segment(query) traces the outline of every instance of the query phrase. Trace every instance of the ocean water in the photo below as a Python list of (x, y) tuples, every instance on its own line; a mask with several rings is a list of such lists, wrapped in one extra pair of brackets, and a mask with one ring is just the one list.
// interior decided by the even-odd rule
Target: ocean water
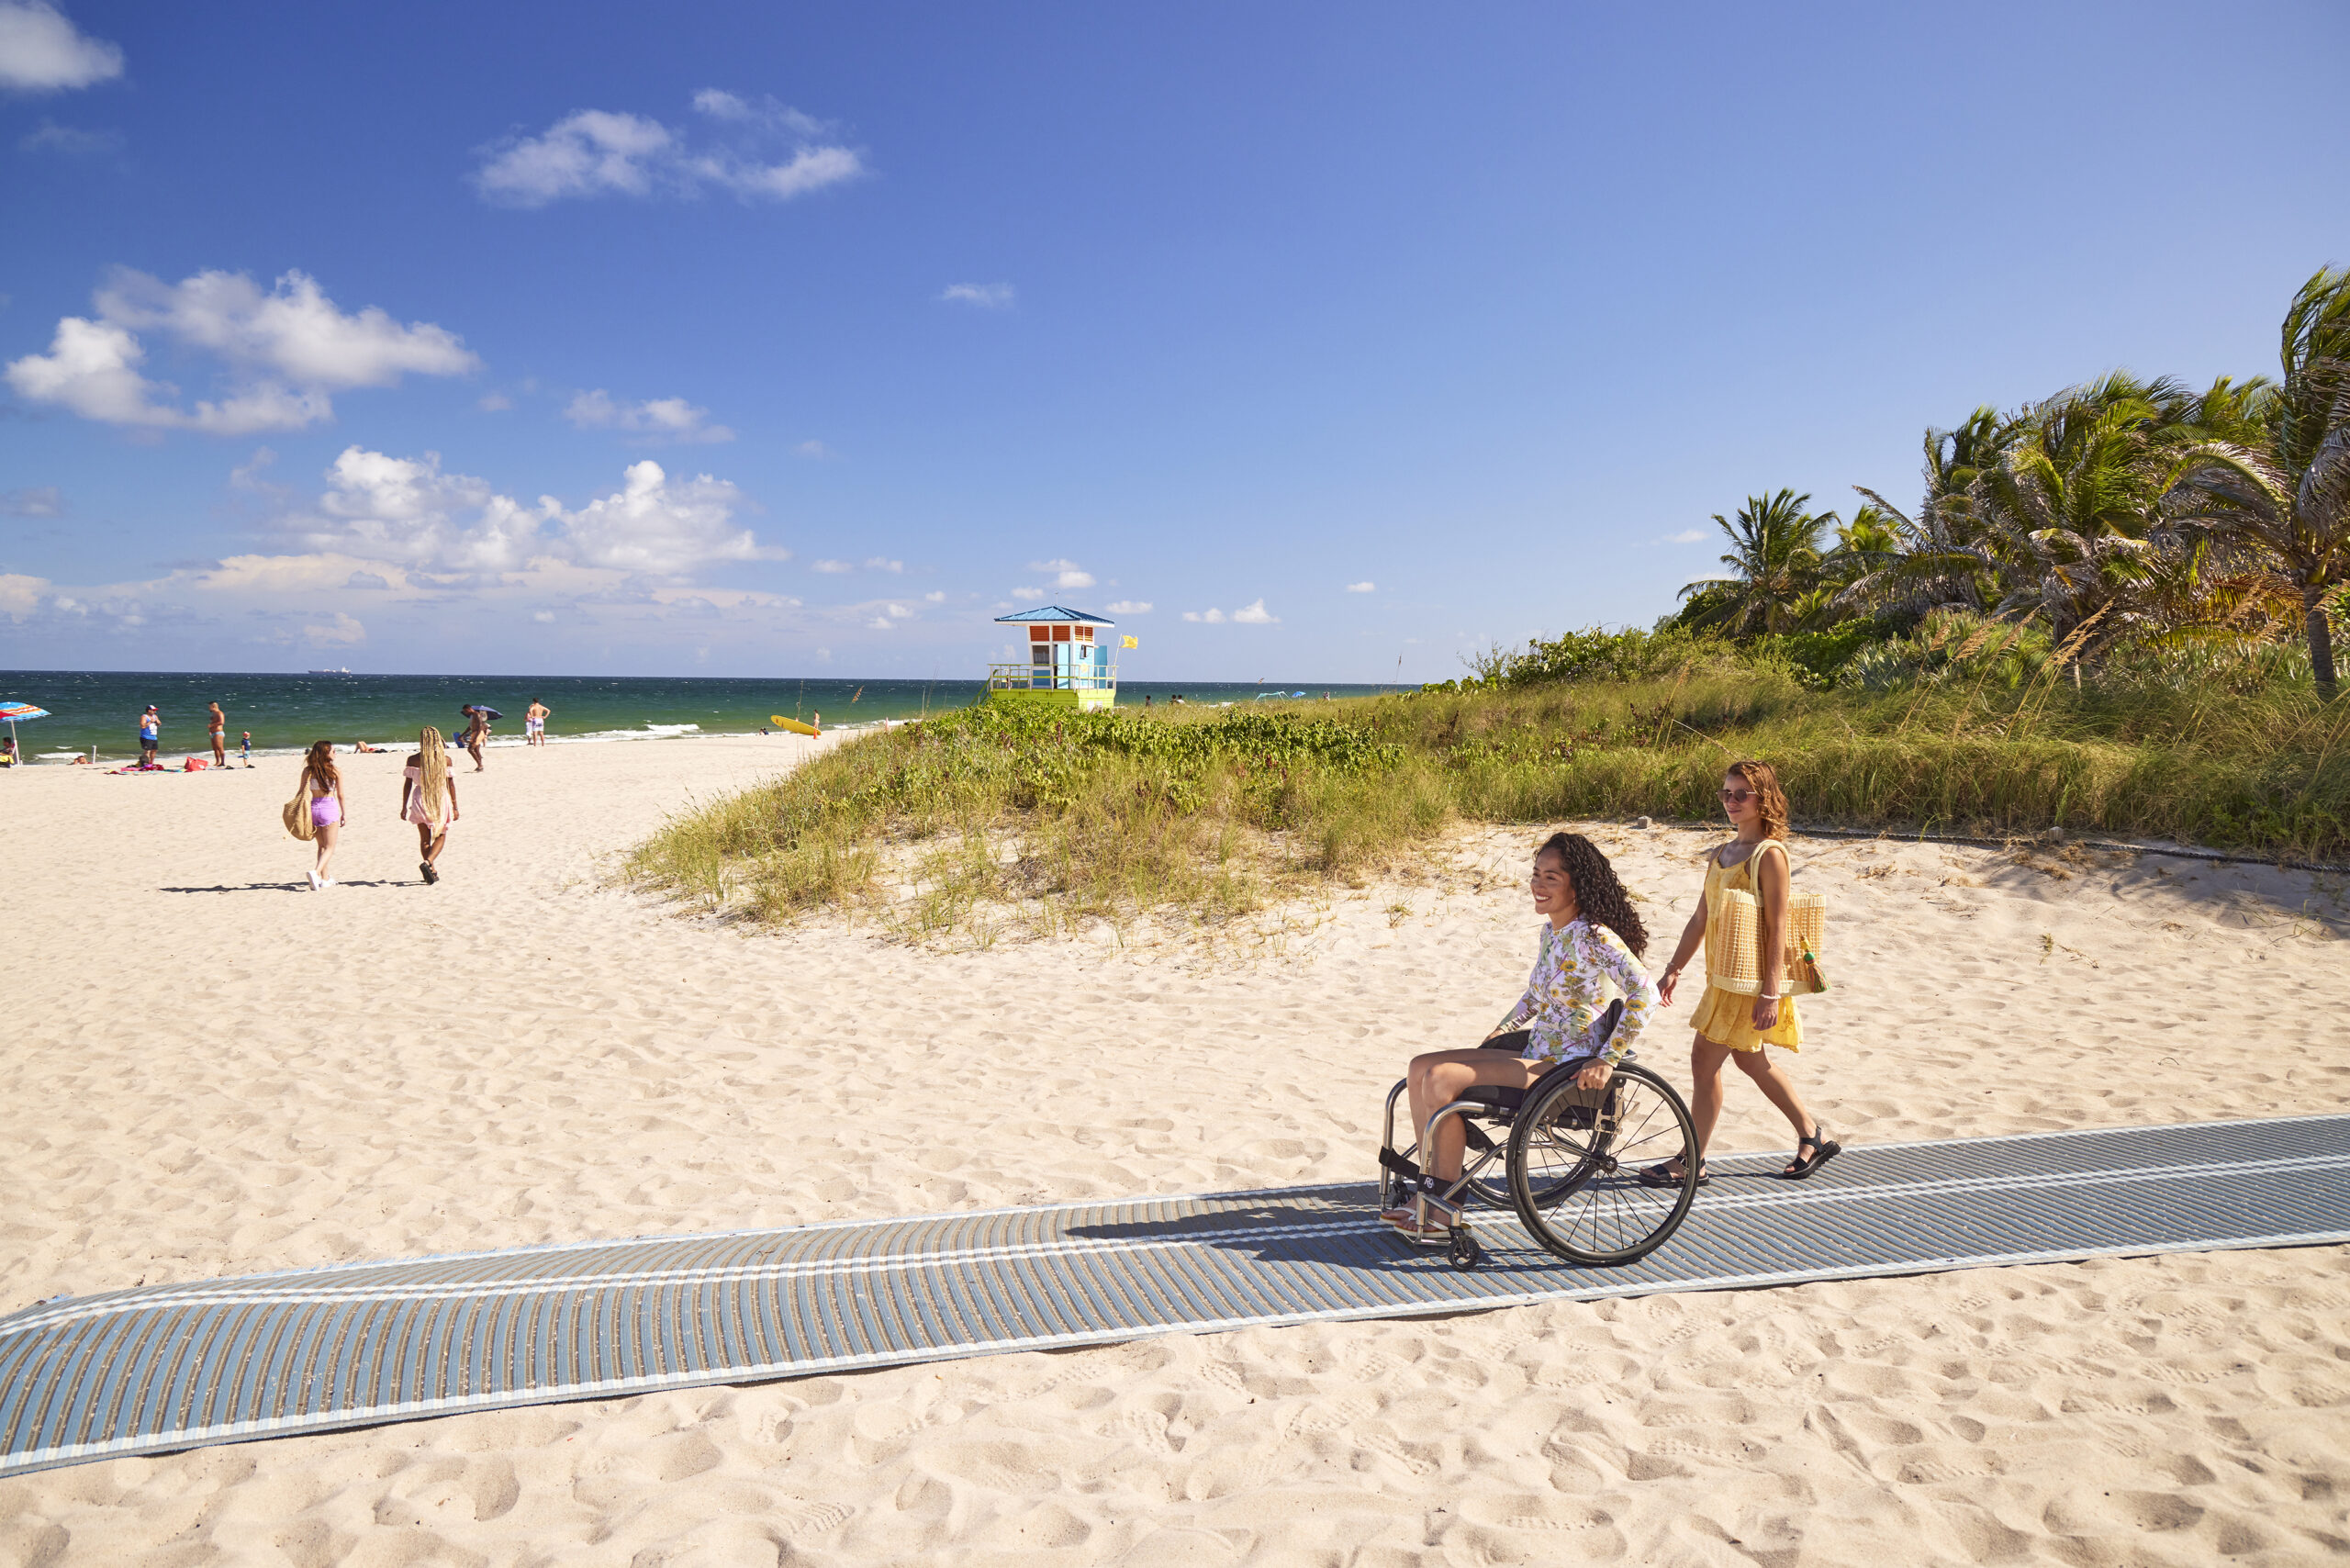
[[(523, 713), (535, 696), (554, 711), (547, 729), (551, 744), (634, 741), (755, 732), (777, 714), (809, 721), (821, 714), (825, 729), (912, 718), (968, 704), (984, 694), (979, 680), (733, 679), (652, 678), (0, 671), (0, 700), (30, 702), (54, 715), (17, 726), (18, 742), (28, 760), (97, 748), (101, 761), (137, 758), (137, 719), (148, 703), (157, 704), (162, 722), (161, 760), (208, 755), (206, 704), (218, 700), (226, 713), (228, 748), (233, 756), (246, 730), (257, 753), (293, 753), (318, 740), (412, 747), (419, 727), (429, 723), (453, 734), (464, 702), (487, 705), (503, 712), (493, 727), (493, 745), (520, 744)], [(1367, 695), (1396, 688), (1361, 685), (1122, 682), (1119, 705), (1139, 708), (1147, 696), (1162, 704), (1179, 693), (1190, 703), (1252, 702), (1261, 692), (1306, 690), (1311, 697)]]

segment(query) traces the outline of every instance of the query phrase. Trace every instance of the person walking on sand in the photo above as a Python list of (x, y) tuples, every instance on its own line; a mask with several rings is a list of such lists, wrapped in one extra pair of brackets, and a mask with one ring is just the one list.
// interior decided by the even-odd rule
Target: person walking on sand
[(226, 759), (225, 745), (225, 715), (218, 700), (214, 700), (208, 704), (207, 718), (210, 745), (213, 756), (213, 765), (216, 769), (225, 767)]
[(544, 745), (544, 722), (551, 715), (553, 711), (534, 697), (525, 713), (526, 734), (526, 744), (534, 748)]
[(345, 814), (341, 783), (334, 760), (334, 747), (330, 741), (317, 741), (307, 750), (299, 785), (308, 798), (316, 847), (316, 865), (307, 873), (311, 890), (319, 891), (336, 885), (328, 874), (339, 838), (340, 826)]
[(252, 737), (250, 732), (241, 732), (241, 760), (243, 767), (249, 769), (253, 766), (251, 761), (252, 748)]
[(483, 749), (489, 733), (489, 724), (486, 711), (476, 705), (465, 704), (460, 709), (468, 722), (461, 742), (476, 765), (474, 772), (485, 771)]
[(420, 870), (426, 884), (438, 883), (437, 858), (445, 846), (449, 826), (459, 817), (456, 791), (444, 741), (436, 728), (427, 725), (420, 731), (418, 752), (406, 760), (401, 818), (418, 827), (420, 855)]
[(138, 741), (140, 753), (140, 765), (143, 768), (157, 766), (156, 756), (160, 744), (160, 715), (156, 705), (149, 704), (139, 720)]
[[(1723, 1068), (1731, 1059), (1790, 1122), (1797, 1135), (1796, 1153), (1779, 1174), (1788, 1180), (1805, 1180), (1842, 1149), (1805, 1104), (1790, 1077), (1766, 1056), (1769, 1046), (1799, 1052), (1801, 1031), (1794, 1000), (1784, 995), (1783, 946), (1791, 874), (1785, 845), (1789, 806), (1771, 766), (1750, 760), (1732, 763), (1722, 779), (1720, 801), (1737, 836), (1708, 853), (1703, 895), (1658, 983), (1663, 1000), (1671, 1005), (1679, 975), (1702, 942), (1710, 949), (1717, 935), (1707, 917), (1727, 891), (1742, 890), (1755, 897), (1760, 909), (1760, 993), (1751, 997), (1707, 984), (1694, 1018), (1692, 1114), (1697, 1136), (1698, 1185), (1709, 1182), (1703, 1158), (1723, 1107)], [(1678, 1186), (1683, 1179), (1678, 1158), (1639, 1172), (1641, 1182), (1653, 1186)]]

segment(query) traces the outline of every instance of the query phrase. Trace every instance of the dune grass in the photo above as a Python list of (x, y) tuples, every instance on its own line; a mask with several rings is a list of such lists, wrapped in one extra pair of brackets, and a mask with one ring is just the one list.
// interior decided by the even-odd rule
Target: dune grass
[(2341, 858), (2350, 850), (2350, 703), (2322, 705), (2304, 687), (2117, 680), (2074, 685), (2060, 666), (1975, 668), (1963, 662), (1885, 691), (1817, 689), (1783, 663), (1706, 656), (1655, 674), (1208, 711), (1062, 715), (983, 705), (847, 742), (777, 781), (681, 815), (632, 854), (632, 879), (703, 906), (778, 923), (824, 907), (868, 913), (910, 937), (957, 932), (986, 940), (1011, 924), (1039, 933), (1156, 913), (1212, 924), (1317, 885), (1350, 884), (1416, 863), (1454, 821), (1529, 824), (1635, 815), (1707, 821), (1724, 763), (1756, 756), (1781, 769), (1800, 822), (2003, 835), (2048, 830), (2168, 839), (2294, 857)]

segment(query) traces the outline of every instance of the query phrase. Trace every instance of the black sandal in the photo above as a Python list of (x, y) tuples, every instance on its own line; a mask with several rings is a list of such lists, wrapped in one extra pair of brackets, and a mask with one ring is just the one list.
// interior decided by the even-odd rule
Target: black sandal
[(428, 885), (437, 883), (438, 878), (436, 869), (431, 861), (420, 861), (420, 870), (423, 879)]
[[(1815, 1120), (1814, 1133), (1798, 1137), (1796, 1161), (1780, 1172), (1781, 1180), (1806, 1180), (1843, 1149), (1841, 1143), (1824, 1137), (1825, 1125)], [(1807, 1159), (1802, 1151), (1808, 1147), (1814, 1151)]]
[[(1672, 1169), (1679, 1161), (1679, 1156), (1675, 1158), (1640, 1170), (1635, 1173), (1637, 1181), (1644, 1186), (1664, 1189), (1678, 1188), (1684, 1184), (1684, 1176)], [(1695, 1185), (1701, 1187), (1710, 1184), (1710, 1173), (1702, 1159), (1696, 1169)]]

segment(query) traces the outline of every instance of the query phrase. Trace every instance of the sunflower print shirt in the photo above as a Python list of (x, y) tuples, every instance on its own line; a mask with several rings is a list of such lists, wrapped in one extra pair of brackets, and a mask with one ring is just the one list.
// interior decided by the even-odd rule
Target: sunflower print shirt
[(1524, 994), (1501, 1026), (1505, 1029), (1527, 1028), (1530, 1035), (1528, 1058), (1554, 1060), (1589, 1054), (1588, 1037), (1606, 1002), (1605, 982), (1612, 980), (1626, 1002), (1623, 1015), (1599, 1058), (1612, 1067), (1628, 1052), (1662, 1000), (1654, 981), (1616, 932), (1577, 917), (1561, 930), (1543, 923), (1536, 964)]

